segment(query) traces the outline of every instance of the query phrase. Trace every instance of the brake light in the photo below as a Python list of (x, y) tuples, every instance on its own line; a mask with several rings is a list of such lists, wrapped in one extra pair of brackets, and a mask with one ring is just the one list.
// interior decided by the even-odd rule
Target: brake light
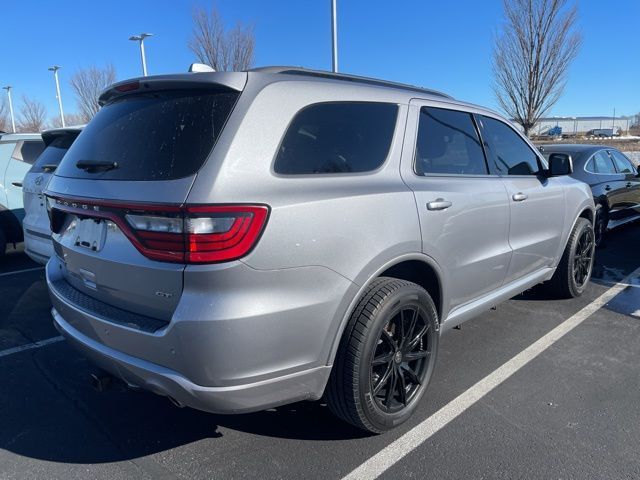
[(74, 201), (59, 199), (52, 199), (52, 211), (60, 210), (75, 214), (80, 217), (93, 217), (109, 219), (118, 225), (123, 232), (143, 255), (154, 260), (182, 263), (194, 263), (198, 264), (223, 262), (238, 259), (248, 254), (255, 246), (265, 226), (269, 211), (268, 207), (263, 205), (191, 205), (162, 207), (157, 205), (128, 205), (98, 202)]

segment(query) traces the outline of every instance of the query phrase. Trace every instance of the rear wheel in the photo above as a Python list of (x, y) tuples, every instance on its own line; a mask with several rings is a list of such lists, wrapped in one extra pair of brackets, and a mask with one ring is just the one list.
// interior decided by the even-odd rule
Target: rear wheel
[(345, 421), (359, 428), (375, 433), (386, 431), (406, 421), (414, 411), (425, 391), (433, 372), (438, 348), (439, 335), (436, 309), (430, 296), (423, 288), (411, 282), (390, 278), (382, 278), (375, 280), (362, 297), (351, 317), (340, 344), (328, 386), (328, 404), (333, 413)]
[(550, 286), (553, 292), (562, 298), (572, 298), (580, 296), (584, 291), (590, 279), (593, 265), (595, 244), (595, 236), (593, 227), (590, 221), (584, 218), (578, 218), (576, 223), (567, 243), (561, 260), (550, 282)]

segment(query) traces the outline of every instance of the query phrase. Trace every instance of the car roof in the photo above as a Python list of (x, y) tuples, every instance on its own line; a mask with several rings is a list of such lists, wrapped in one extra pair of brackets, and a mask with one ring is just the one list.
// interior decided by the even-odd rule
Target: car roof
[(9, 141), (30, 140), (41, 140), (41, 134), (37, 133), (7, 133), (1, 135), (0, 138), (1, 141)]
[(58, 128), (46, 130), (42, 132), (42, 138), (47, 146), (56, 138), (72, 134), (77, 136), (81, 132), (85, 125), (79, 125), (75, 126), (69, 126)]
[(595, 152), (602, 149), (616, 149), (613, 147), (603, 145), (581, 144), (543, 144), (539, 145), (544, 153), (552, 152), (551, 153), (557, 152), (560, 153), (574, 153), (587, 154)]
[(339, 73), (308, 69), (298, 67), (282, 66), (271, 66), (267, 67), (261, 67), (248, 70), (250, 72), (266, 73), (288, 75), (294, 75), (311, 78), (315, 78), (331, 80), (341, 82), (348, 82), (356, 84), (367, 85), (390, 88), (430, 95), (450, 99), (454, 99), (449, 95), (437, 90), (406, 84), (368, 77)]

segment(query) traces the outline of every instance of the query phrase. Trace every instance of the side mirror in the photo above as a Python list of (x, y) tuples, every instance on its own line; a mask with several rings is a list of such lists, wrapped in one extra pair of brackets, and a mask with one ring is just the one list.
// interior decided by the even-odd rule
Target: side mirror
[(573, 165), (572, 158), (569, 154), (561, 153), (552, 153), (549, 157), (548, 164), (549, 162), (548, 176), (555, 176), (570, 175), (573, 171)]

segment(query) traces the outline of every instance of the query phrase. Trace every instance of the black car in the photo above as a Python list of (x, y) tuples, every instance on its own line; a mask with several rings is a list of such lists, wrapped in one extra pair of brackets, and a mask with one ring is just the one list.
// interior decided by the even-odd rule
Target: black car
[(607, 146), (572, 144), (570, 145), (546, 145), (540, 148), (544, 156), (548, 159), (551, 154), (558, 153), (569, 154), (573, 161), (573, 177), (590, 185), (596, 206), (596, 217), (595, 224), (596, 244), (601, 244), (603, 236), (606, 230), (636, 219), (640, 218), (640, 167), (636, 168), (632, 162), (618, 150)]

